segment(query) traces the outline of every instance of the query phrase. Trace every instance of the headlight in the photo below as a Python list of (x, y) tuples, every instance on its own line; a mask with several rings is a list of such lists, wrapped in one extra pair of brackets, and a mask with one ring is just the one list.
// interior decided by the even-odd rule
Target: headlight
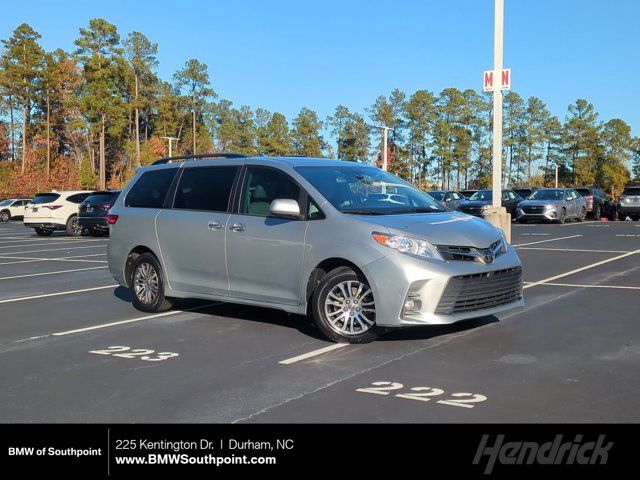
[(544, 207), (546, 208), (556, 208), (560, 206), (561, 205), (557, 204), (553, 203), (555, 204), (549, 204)]
[(484, 204), (486, 205), (482, 205), (481, 208), (482, 210), (486, 210), (490, 208), (491, 208), (492, 205), (488, 204)]
[(507, 246), (509, 242), (507, 240), (506, 235), (502, 229), (498, 228), (497, 229), (501, 236), (502, 241), (499, 249), (498, 254), (502, 254), (506, 253), (507, 249)]
[(434, 245), (425, 240), (413, 237), (398, 235), (394, 235), (378, 232), (372, 232), (373, 238), (379, 243), (405, 254), (417, 257), (430, 259), (444, 261), (440, 254)]

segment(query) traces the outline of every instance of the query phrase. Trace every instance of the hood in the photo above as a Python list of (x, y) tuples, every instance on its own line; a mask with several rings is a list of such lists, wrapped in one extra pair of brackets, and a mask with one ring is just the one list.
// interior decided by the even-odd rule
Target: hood
[(459, 204), (459, 207), (466, 207), (464, 206), (477, 207), (486, 205), (490, 205), (492, 204), (492, 200), (478, 200), (472, 201), (470, 200), (466, 200)]
[(467, 246), (481, 248), (487, 248), (501, 237), (498, 229), (485, 220), (458, 212), (438, 213), (389, 215), (369, 217), (371, 222), (387, 228), (393, 233), (400, 234), (422, 238), (436, 245), (459, 246)]
[(525, 200), (519, 203), (518, 205), (519, 207), (526, 206), (543, 206), (552, 204), (557, 203), (562, 204), (564, 200), (537, 200), (533, 199), (535, 200)]

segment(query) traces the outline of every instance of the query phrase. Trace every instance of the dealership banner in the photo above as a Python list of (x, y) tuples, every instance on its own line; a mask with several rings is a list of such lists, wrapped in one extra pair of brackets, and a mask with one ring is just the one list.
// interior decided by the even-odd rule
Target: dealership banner
[(356, 468), (362, 472), (377, 472), (381, 468), (440, 470), (483, 477), (518, 475), (526, 471), (543, 475), (563, 473), (588, 474), (609, 474), (633, 466), (637, 457), (634, 438), (639, 430), (637, 425), (524, 424), (516, 425), (474, 424), (425, 424), (247, 425), (155, 424), (147, 425), (11, 424), (0, 427), (2, 442), (1, 461), (6, 470), (23, 474), (61, 472), (70, 475), (117, 478), (138, 474), (166, 473), (196, 475), (235, 475), (245, 471), (270, 473), (283, 472), (332, 473), (338, 468)]

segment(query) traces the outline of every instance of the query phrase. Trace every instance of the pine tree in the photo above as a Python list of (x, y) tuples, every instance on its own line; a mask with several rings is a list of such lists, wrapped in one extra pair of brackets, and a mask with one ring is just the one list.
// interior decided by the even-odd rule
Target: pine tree
[(283, 156), (291, 154), (292, 148), (292, 144), (288, 125), (285, 117), (282, 113), (274, 112), (267, 125), (265, 140), (265, 154), (271, 156)]
[(315, 112), (303, 106), (296, 118), (292, 122), (293, 129), (291, 131), (291, 135), (294, 153), (298, 155), (313, 157), (323, 157), (322, 152), (326, 145), (321, 133), (323, 125)]
[[(20, 105), (22, 112), (22, 138), (21, 173), (25, 172), (25, 160), (30, 132), (29, 127), (32, 109), (38, 98), (39, 83), (41, 78), (44, 59), (44, 51), (37, 42), (41, 37), (29, 24), (23, 23), (15, 29), (11, 37), (6, 40), (2, 40), (4, 51), (0, 63), (2, 72), (0, 80), (4, 94), (8, 97), (12, 110), (14, 105)], [(15, 150), (15, 144), (12, 144), (12, 151)]]

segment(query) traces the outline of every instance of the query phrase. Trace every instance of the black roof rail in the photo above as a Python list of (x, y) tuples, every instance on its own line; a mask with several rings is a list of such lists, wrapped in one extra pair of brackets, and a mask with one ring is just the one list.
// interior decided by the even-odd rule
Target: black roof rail
[(247, 158), (248, 156), (243, 154), (231, 152), (215, 152), (209, 153), (192, 155), (188, 155), (168, 157), (162, 158), (153, 162), (151, 165), (157, 165), (178, 162), (190, 160), (198, 160), (218, 158), (227, 158), (231, 159), (238, 158)]

